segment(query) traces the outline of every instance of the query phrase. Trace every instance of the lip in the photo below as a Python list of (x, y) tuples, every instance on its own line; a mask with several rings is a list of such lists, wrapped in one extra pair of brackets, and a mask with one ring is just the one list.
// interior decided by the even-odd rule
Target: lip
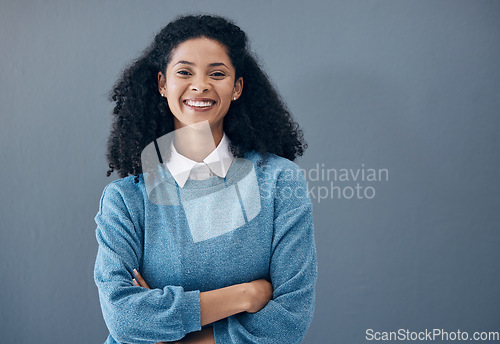
[[(184, 106), (191, 110), (200, 112), (207, 111), (211, 110), (217, 103), (214, 99), (208, 98), (187, 98), (182, 101), (182, 102)], [(208, 102), (208, 101), (213, 103), (211, 106), (207, 107), (199, 108), (201, 107), (195, 107), (187, 104), (187, 101), (193, 101), (204, 102)]]

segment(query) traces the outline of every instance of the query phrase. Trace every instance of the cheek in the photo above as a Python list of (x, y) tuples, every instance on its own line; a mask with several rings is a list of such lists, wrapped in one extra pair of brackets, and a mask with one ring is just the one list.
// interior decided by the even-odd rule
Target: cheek
[(226, 99), (232, 100), (234, 86), (232, 83), (228, 83), (222, 90), (221, 88), (221, 96), (225, 98)]
[(177, 95), (178, 96), (180, 92), (184, 89), (185, 89), (185, 83), (184, 83), (177, 79), (173, 78), (168, 78), (166, 81), (166, 86), (165, 84), (166, 89), (166, 93), (171, 95), (173, 96)]
[(181, 98), (182, 92), (179, 91), (179, 89), (174, 87), (167, 90), (166, 96), (169, 106), (170, 107), (174, 106), (175, 107), (179, 107), (179, 103)]
[(178, 94), (178, 86), (176, 85), (171, 85), (166, 88), (167, 92), (170, 96), (176, 96), (174, 95)]

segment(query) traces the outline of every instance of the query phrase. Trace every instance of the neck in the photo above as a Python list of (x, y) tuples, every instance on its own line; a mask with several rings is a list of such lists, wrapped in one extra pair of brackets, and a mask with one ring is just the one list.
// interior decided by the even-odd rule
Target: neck
[(194, 128), (190, 126), (187, 126), (175, 131), (175, 142), (174, 144), (177, 151), (182, 155), (194, 161), (201, 162), (218, 146), (223, 136), (222, 130), (215, 131), (208, 129)]

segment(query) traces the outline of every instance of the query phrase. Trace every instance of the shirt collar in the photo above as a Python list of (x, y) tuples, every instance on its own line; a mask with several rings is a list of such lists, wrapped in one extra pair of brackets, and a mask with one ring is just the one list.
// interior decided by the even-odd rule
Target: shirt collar
[[(208, 166), (212, 173), (224, 179), (234, 159), (229, 147), (230, 141), (228, 137), (224, 133), (219, 145), (202, 161)], [(179, 186), (182, 188), (189, 178), (191, 171), (197, 162), (186, 157), (177, 152), (172, 141), (171, 148), (171, 152), (169, 160), (165, 163), (168, 169)]]

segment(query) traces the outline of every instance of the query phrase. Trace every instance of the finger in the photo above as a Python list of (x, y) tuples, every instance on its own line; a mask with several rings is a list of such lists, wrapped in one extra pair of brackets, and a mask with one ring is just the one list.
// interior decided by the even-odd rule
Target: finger
[(145, 288), (150, 289), (149, 285), (146, 282), (140, 274), (136, 269), (134, 269), (134, 273), (140, 286)]
[(134, 279), (138, 286), (139, 286), (150, 289), (149, 288), (149, 287), (145, 280), (142, 277), (139, 272), (135, 269), (134, 270), (134, 275), (137, 277)]
[(140, 286), (137, 282), (135, 278), (132, 280), (134, 285), (137, 286), (139, 286), (140, 288)]

